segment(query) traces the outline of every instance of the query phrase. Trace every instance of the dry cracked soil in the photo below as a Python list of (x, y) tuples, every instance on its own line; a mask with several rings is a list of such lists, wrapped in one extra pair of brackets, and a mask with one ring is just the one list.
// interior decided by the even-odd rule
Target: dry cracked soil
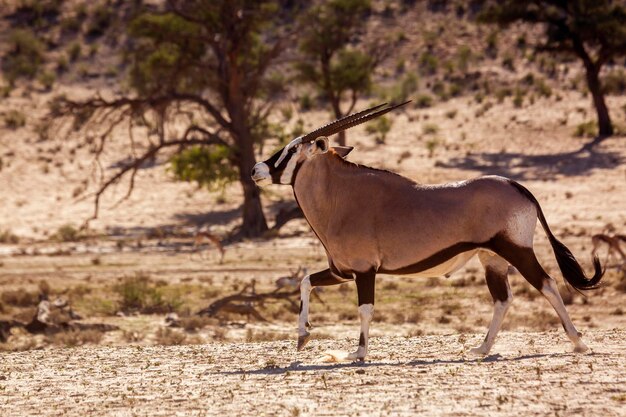
[(589, 330), (584, 337), (592, 349), (587, 354), (575, 354), (562, 331), (540, 332), (502, 332), (490, 356), (478, 359), (467, 355), (468, 348), (481, 341), (479, 334), (406, 337), (383, 336), (371, 338), (371, 354), (365, 363), (322, 363), (323, 352), (330, 349), (350, 349), (354, 341), (350, 339), (313, 340), (305, 352), (296, 354), (293, 341), (250, 343), (212, 343), (191, 346), (107, 347), (102, 346), (32, 351), (4, 354), (0, 374), (0, 407), (2, 416), (67, 415), (155, 416), (192, 415), (405, 415), (504, 416), (509, 415), (626, 416), (626, 330)]

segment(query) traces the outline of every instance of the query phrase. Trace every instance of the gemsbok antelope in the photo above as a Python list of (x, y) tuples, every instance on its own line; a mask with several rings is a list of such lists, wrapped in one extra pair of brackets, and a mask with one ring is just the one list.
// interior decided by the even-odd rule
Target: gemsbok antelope
[(359, 165), (345, 160), (352, 147), (330, 147), (328, 136), (380, 116), (407, 103), (393, 106), (383, 104), (343, 118), (295, 139), (268, 159), (255, 165), (251, 174), (257, 185), (278, 184), (291, 185), (296, 199), (312, 229), (324, 246), (328, 259), (329, 268), (306, 276), (301, 283), (301, 301), (298, 325), (298, 350), (302, 349), (310, 338), (308, 317), (310, 292), (313, 287), (339, 284), (352, 280), (356, 281), (361, 328), (358, 348), (345, 359), (364, 360), (367, 353), (369, 327), (374, 311), (375, 278), (377, 274), (408, 275), (421, 277), (446, 276), (458, 270), (476, 253), (485, 269), (487, 285), (494, 301), (493, 317), (484, 342), (470, 351), (475, 354), (485, 355), (490, 351), (512, 298), (507, 273), (509, 265), (513, 265), (530, 283), (545, 296), (557, 313), (576, 353), (588, 350), (568, 315), (554, 279), (547, 274), (538, 261), (533, 249), (533, 236), (538, 218), (551, 244), (561, 271), (568, 283), (578, 290), (596, 289), (604, 273), (597, 257), (593, 259), (594, 275), (589, 279), (568, 248), (559, 241), (550, 230), (538, 201), (525, 187), (512, 180), (497, 176), (487, 176), (445, 185), (422, 185), (391, 172)]

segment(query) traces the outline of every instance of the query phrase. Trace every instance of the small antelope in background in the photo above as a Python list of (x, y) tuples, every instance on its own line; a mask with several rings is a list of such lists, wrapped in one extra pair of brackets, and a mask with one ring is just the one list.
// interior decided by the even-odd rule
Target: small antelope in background
[(615, 252), (621, 256), (621, 262), (622, 267), (626, 267), (626, 255), (622, 249), (621, 250), (620, 241), (626, 242), (626, 235), (614, 234), (616, 235), (611, 235), (600, 233), (602, 234), (596, 234), (592, 236), (592, 249), (591, 254), (594, 258), (598, 250), (599, 246), (603, 243), (607, 244), (608, 248), (607, 258), (606, 262), (608, 263), (611, 257), (615, 255)]
[(330, 147), (328, 136), (377, 117), (405, 104), (393, 106), (380, 105), (340, 119), (294, 140), (268, 159), (255, 165), (251, 174), (257, 185), (284, 184), (292, 186), (295, 198), (314, 232), (324, 246), (330, 268), (306, 276), (301, 282), (301, 303), (298, 324), (298, 350), (302, 349), (310, 338), (308, 317), (310, 292), (313, 287), (339, 284), (348, 281), (356, 281), (361, 331), (357, 350), (344, 358), (363, 360), (367, 354), (369, 327), (374, 311), (375, 278), (377, 274), (407, 275), (425, 277), (448, 275), (458, 270), (476, 254), (485, 268), (487, 285), (494, 301), (494, 314), (484, 342), (470, 352), (485, 356), (490, 350), (512, 299), (507, 273), (509, 265), (513, 266), (538, 290), (543, 294), (556, 311), (577, 353), (588, 350), (568, 315), (554, 279), (548, 275), (537, 260), (533, 247), (533, 239), (537, 218), (547, 235), (564, 278), (576, 289), (585, 290), (597, 287), (603, 275), (598, 257), (593, 259), (594, 275), (589, 279), (570, 251), (551, 232), (538, 201), (527, 189), (515, 181), (497, 176), (490, 176), (444, 185), (422, 185), (394, 173), (352, 163), (345, 160), (352, 147)]

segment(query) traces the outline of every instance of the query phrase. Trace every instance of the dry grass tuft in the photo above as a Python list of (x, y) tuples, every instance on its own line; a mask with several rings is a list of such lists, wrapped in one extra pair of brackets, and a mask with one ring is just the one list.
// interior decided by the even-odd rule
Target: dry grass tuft
[(292, 338), (288, 335), (283, 333), (274, 332), (270, 331), (256, 330), (248, 328), (246, 332), (246, 336), (245, 338), (246, 342), (259, 342), (272, 341), (289, 340)]
[(103, 337), (104, 333), (98, 330), (92, 329), (88, 330), (72, 330), (64, 332), (60, 332), (53, 335), (48, 339), (50, 343), (60, 346), (73, 347), (88, 344), (99, 344)]
[(190, 338), (184, 333), (180, 331), (174, 330), (170, 328), (159, 328), (156, 333), (155, 338), (157, 344), (160, 345), (169, 346), (189, 344), (194, 344), (195, 339)]
[(29, 292), (22, 288), (16, 290), (12, 290), (4, 291), (0, 297), (1, 302), (7, 305), (19, 307), (27, 307), (36, 306), (39, 301), (39, 297), (38, 293), (34, 292)]
[(211, 325), (217, 324), (217, 320), (209, 317), (203, 316), (199, 316), (195, 315), (193, 316), (181, 317), (179, 321), (180, 321), (180, 325), (185, 331), (192, 332), (196, 331), (205, 327)]

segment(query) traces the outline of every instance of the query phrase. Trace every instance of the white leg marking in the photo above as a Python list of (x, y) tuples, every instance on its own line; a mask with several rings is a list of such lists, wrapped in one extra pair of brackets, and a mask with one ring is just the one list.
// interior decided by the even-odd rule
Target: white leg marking
[(298, 341), (297, 350), (301, 350), (308, 341), (310, 334), (306, 329), (308, 321), (309, 307), (309, 303), (310, 295), (312, 288), (310, 281), (310, 277), (308, 274), (301, 282), (300, 286), (301, 298), (301, 310), (299, 315), (298, 326)]
[(486, 274), (489, 274), (488, 270), (492, 270), (504, 280), (507, 292), (507, 297), (505, 301), (496, 300), (494, 304), (494, 311), (488, 332), (483, 342), (479, 347), (473, 348), (470, 351), (471, 354), (480, 355), (485, 355), (489, 353), (495, 341), (497, 334), (501, 327), (504, 318), (512, 301), (512, 296), (507, 274), (509, 265), (507, 261), (494, 253), (484, 250), (479, 252), (479, 258), (486, 270)]
[(588, 347), (582, 342), (581, 337), (571, 320), (566, 310), (565, 306), (559, 293), (555, 279), (550, 279), (548, 280), (544, 280), (541, 292), (545, 296), (557, 313), (561, 321), (569, 339), (571, 340), (574, 345), (574, 352), (584, 352), (588, 350)]
[(491, 323), (487, 334), (484, 341), (479, 347), (473, 348), (470, 351), (471, 354), (482, 355), (488, 354), (494, 343), (497, 334), (500, 329), (503, 319), (511, 303), (510, 294), (506, 301), (496, 301), (494, 305), (494, 311)]
[(369, 326), (371, 321), (373, 317), (374, 309), (374, 304), (365, 304), (358, 307), (361, 325), (361, 331), (359, 341), (359, 345), (356, 352), (353, 353), (348, 356), (348, 359), (353, 360), (364, 360), (367, 353), (369, 333)]

